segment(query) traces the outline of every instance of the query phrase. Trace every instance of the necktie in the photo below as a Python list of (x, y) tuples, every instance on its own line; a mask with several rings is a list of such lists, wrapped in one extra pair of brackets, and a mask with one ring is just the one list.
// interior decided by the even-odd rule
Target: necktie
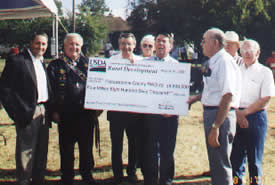
[(201, 72), (202, 70), (202, 75), (206, 77), (209, 77), (211, 74), (211, 69), (209, 67), (209, 60), (205, 61), (203, 64), (202, 62)]
[(155, 59), (156, 61), (160, 61), (161, 62), (166, 61), (162, 58), (161, 60), (160, 58), (156, 56)]

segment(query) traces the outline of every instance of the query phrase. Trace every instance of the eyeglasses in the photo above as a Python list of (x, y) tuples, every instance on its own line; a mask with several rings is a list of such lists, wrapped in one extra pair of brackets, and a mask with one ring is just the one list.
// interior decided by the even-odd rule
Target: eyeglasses
[(143, 48), (147, 48), (147, 47), (151, 49), (152, 47), (153, 49), (153, 45), (147, 44), (143, 44)]
[(240, 51), (241, 54), (243, 55), (247, 53), (251, 55), (255, 54), (257, 51), (256, 49), (250, 48), (241, 48)]

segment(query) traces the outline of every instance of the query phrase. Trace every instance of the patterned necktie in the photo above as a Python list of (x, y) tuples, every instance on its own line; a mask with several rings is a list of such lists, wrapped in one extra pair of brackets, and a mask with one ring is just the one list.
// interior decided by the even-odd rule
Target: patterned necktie
[(209, 67), (209, 60), (206, 60), (203, 64), (202, 62), (201, 71), (203, 76), (208, 77), (211, 75), (211, 69)]
[(159, 57), (155, 56), (155, 60), (161, 62), (165, 61), (164, 58), (160, 59)]

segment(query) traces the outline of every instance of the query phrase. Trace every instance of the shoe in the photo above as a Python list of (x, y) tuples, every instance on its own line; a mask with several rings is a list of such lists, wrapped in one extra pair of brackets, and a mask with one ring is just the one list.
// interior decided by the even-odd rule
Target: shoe
[(59, 184), (66, 185), (73, 185), (73, 181), (68, 181), (60, 180), (61, 183)]
[(23, 180), (19, 182), (18, 181), (18, 185), (30, 185), (30, 181), (28, 180)]
[(130, 175), (130, 177), (129, 175), (127, 179), (128, 181), (129, 182), (133, 184), (136, 184), (138, 181), (138, 179), (136, 175)]
[(93, 177), (91, 177), (89, 178), (81, 180), (87, 185), (99, 185), (99, 183), (95, 181), (97, 180), (93, 179)]
[(112, 184), (114, 185), (118, 185), (122, 184), (123, 180), (123, 177), (118, 177), (120, 178), (114, 177), (116, 178), (113, 178)]
[(210, 171), (205, 171), (207, 172), (203, 172), (202, 175), (202, 176), (207, 177), (211, 177)]

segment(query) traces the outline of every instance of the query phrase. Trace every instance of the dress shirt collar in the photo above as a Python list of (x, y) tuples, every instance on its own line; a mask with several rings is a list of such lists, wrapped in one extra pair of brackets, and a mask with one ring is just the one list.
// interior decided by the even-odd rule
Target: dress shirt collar
[(166, 57), (162, 58), (160, 58), (156, 56), (154, 56), (155, 60), (160, 61), (168, 61), (170, 57), (168, 54)]
[(213, 65), (219, 60), (217, 60), (222, 54), (226, 52), (224, 49), (219, 50), (215, 55), (214, 55), (210, 58), (208, 62), (209, 62), (209, 65)]
[(42, 56), (38, 58), (35, 58), (32, 53), (30, 49), (27, 49), (27, 50), (30, 55), (33, 62), (37, 61), (41, 61), (39, 62), (43, 63), (44, 57)]
[(259, 64), (258, 60), (256, 60), (255, 63), (251, 64), (250, 66), (246, 67), (245, 63), (243, 61), (242, 67), (247, 70), (252, 70), (257, 69)]
[[(136, 60), (141, 60), (144, 58), (141, 56), (135, 55), (133, 52), (132, 56), (133, 54), (133, 58), (136, 63)], [(118, 56), (116, 58), (124, 59), (129, 60), (125, 58), (123, 58), (122, 53), (121, 51), (119, 54), (113, 56)]]

